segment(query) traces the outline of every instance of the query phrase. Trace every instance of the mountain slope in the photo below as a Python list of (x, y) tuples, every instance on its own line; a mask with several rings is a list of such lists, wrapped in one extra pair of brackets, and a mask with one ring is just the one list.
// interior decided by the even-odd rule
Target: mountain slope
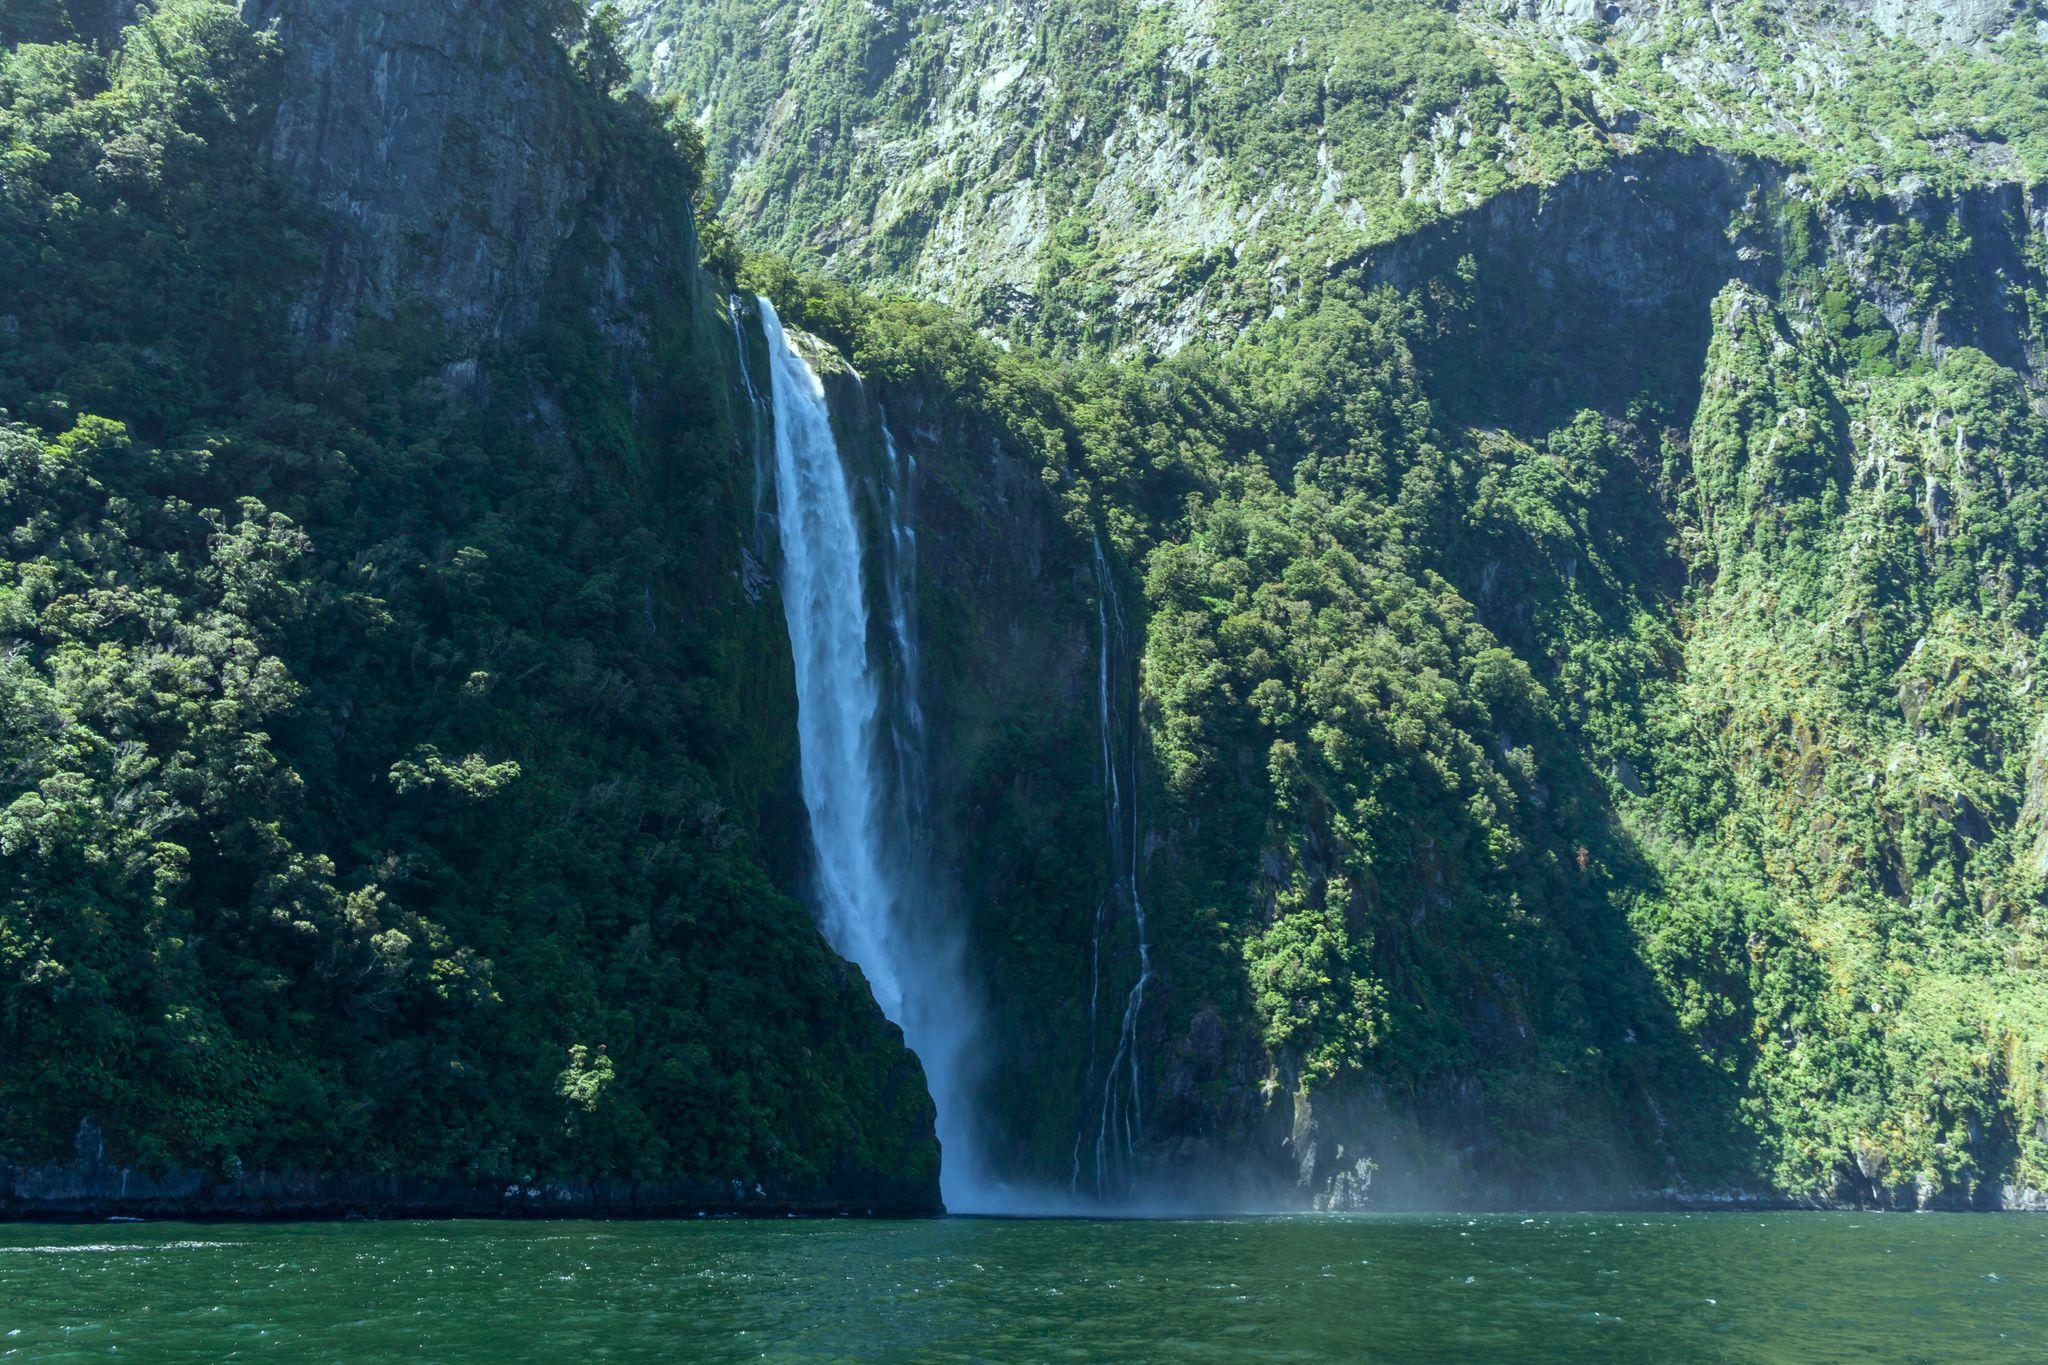
[[(957, 919), (980, 998), (973, 1122), (992, 1168), (1020, 1201), (1228, 1207), (1760, 1201), (2038, 1207), (2048, 1186), (2048, 715), (2037, 692), (2048, 575), (2041, 299), (2048, 298), (2033, 9), (2014, 3), (1373, 4), (640, 2), (613, 11), (532, 0), (419, 4), (162, 0), (125, 33), (98, 3), (10, 8), (0, 69), (0, 492), (12, 548), (0, 593), (0, 1101), (9, 1210), (933, 1208), (939, 1154), (918, 1065), (800, 904), (810, 872), (764, 444), (753, 289), (814, 336), (853, 506), (911, 517), (932, 883), (908, 911)], [(690, 204), (708, 184), (725, 198), (701, 245)], [(628, 91), (628, 54), (676, 102)]]
[[(1012, 889), (1108, 781), (1064, 803), (1022, 784), (1072, 752), (1028, 739), (975, 783), (986, 805), (955, 810), (977, 940), (1006, 1042), (985, 1102), (1016, 1179), (1121, 1196), (1429, 1203), (1745, 1195), (1876, 1203), (2026, 1204), (2042, 1186), (2042, 906), (2032, 673), (2039, 663), (2039, 195), (2005, 178), (2032, 163), (2037, 40), (2024, 7), (1782, 7), (1487, 8), (1293, 6), (1256, 24), (1226, 6), (968, 6), (920, 15), (823, 3), (797, 7), (629, 6), (651, 82), (681, 92), (732, 180), (723, 216), (742, 235), (865, 284), (949, 298), (1014, 350), (975, 362), (1050, 397), (1065, 445), (1046, 465), (1076, 566), (1095, 530), (1122, 564), (1142, 728), (1141, 889), (1151, 940), (1128, 1163), (1085, 1161), (1108, 1105), (1091, 961), (1116, 1000), (1142, 976), (1131, 912), (1113, 910), (1115, 836), (1095, 831), (1091, 888), (1041, 891), (1024, 921)], [(886, 355), (902, 315), (870, 307), (847, 344)], [(1051, 602), (1051, 589), (981, 582), (980, 593)], [(1959, 478), (1982, 521), (1958, 539)], [(975, 366), (952, 365), (944, 382), (986, 393)], [(828, 294), (759, 263), (778, 290)], [(1049, 369), (1030, 348), (1097, 359)], [(996, 428), (1039, 407), (997, 401)], [(1073, 660), (1066, 695), (1095, 687)]]
[(757, 243), (844, 277), (937, 297), (1053, 350), (1172, 349), (1283, 309), (1328, 263), (1521, 184), (1546, 183), (1641, 150), (1706, 146), (1767, 154), (1831, 187), (1875, 164), (1945, 184), (2040, 170), (2048, 121), (2030, 79), (2040, 60), (2035, 8), (2020, 4), (1724, 4), (1693, 0), (1616, 4), (1294, 0), (1278, 8), (1229, 0), (1040, 0), (939, 6), (746, 0), (632, 0), (621, 6), (648, 82), (698, 113), (729, 213)]
[(787, 858), (789, 662), (776, 611), (746, 592), (730, 334), (695, 271), (691, 161), (644, 102), (607, 95), (622, 69), (607, 41), (561, 5), (396, 6), (167, 0), (100, 45), (18, 43), (0, 55), (0, 137), (10, 169), (0, 225), (0, 498), (11, 543), (0, 587), (0, 1111), (8, 1209), (154, 1212), (936, 1206), (936, 1145), (916, 1061), (763, 862)]

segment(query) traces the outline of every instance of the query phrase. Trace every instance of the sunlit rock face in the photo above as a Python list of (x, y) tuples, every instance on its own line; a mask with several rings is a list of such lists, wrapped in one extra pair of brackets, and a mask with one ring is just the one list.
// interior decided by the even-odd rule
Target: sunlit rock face
[[(2023, 0), (1845, 0), (1831, 11), (1818, 11), (1821, 17), (1865, 18), (1887, 35), (1919, 42), (1968, 46), (2001, 36), (2026, 19), (2032, 7)], [(1680, 18), (1688, 11), (1669, 0), (1468, 0), (1460, 7), (1465, 14), (1537, 24), (1559, 32), (1604, 24), (1627, 36), (1639, 34), (1661, 18)], [(1780, 5), (1796, 19), (1808, 18), (1797, 5)]]
[(1863, 11), (1886, 33), (1919, 41), (1968, 46), (1999, 37), (2026, 19), (2033, 6), (2020, 0), (1853, 0), (1846, 8)]

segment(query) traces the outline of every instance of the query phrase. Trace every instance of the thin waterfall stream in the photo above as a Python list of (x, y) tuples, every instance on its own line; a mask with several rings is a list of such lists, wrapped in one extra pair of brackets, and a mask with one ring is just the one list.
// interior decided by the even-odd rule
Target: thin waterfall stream
[(1142, 1093), (1138, 1030), (1154, 968), (1138, 874), (1142, 855), (1137, 787), (1138, 734), (1135, 716), (1126, 714), (1122, 690), (1130, 681), (1125, 624), (1113, 572), (1097, 535), (1092, 545), (1098, 609), (1097, 703), (1110, 890), (1095, 914), (1090, 954), (1088, 1072), (1091, 1084), (1097, 1073), (1105, 934), (1122, 922), (1130, 923), (1139, 971), (1125, 996), (1114, 1050), (1102, 1069), (1092, 1135), (1085, 1126), (1076, 1136), (1070, 1187), (1081, 1195), (1084, 1150), (1088, 1153), (1093, 1196), (1107, 1202), (1131, 1197), (1139, 1176), (1138, 1144), (1142, 1131)]
[(884, 595), (888, 603), (894, 704), (890, 714), (896, 772), (897, 808), (903, 824), (900, 834), (907, 849), (923, 849), (928, 841), (927, 783), (924, 770), (925, 724), (921, 699), (917, 620), (917, 541), (912, 502), (916, 460), (901, 451), (884, 417), (881, 424), (885, 461), (881, 486), (883, 519), (887, 530), (880, 546)]
[(977, 1018), (955, 928), (935, 917), (923, 816), (923, 722), (917, 699), (914, 530), (909, 526), (910, 467), (884, 425), (876, 566), (887, 616), (881, 639), (872, 641), (857, 491), (833, 432), (823, 383), (785, 332), (770, 301), (757, 300), (769, 356), (781, 590), (795, 672), (802, 791), (811, 827), (819, 918), (829, 942), (866, 974), (877, 1002), (921, 1060), (937, 1114), (943, 1198), (955, 1211), (987, 1203), (973, 1121), (970, 1058)]

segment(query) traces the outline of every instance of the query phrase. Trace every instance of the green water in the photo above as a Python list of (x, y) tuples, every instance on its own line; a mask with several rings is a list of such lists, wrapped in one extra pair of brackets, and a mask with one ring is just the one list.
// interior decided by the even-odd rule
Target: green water
[(1697, 1214), (1307, 1217), (1164, 1222), (938, 1220), (923, 1222), (409, 1223), (27, 1226), (0, 1227), (0, 1358), (135, 1358), (426, 1359), (1064, 1359), (1591, 1358), (1803, 1361), (1837, 1359), (1975, 1360), (2048, 1356), (2048, 1217), (1984, 1215)]

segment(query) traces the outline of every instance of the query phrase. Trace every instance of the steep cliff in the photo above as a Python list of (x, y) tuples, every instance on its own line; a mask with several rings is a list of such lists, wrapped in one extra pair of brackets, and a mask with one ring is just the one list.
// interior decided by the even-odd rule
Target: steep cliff
[(730, 215), (753, 240), (807, 266), (940, 299), (1055, 351), (1169, 351), (1294, 307), (1327, 264), (1523, 185), (1543, 185), (1641, 151), (1703, 147), (1770, 157), (1831, 187), (1883, 166), (1947, 185), (2040, 172), (2047, 128), (2026, 83), (2041, 61), (2037, 7), (1994, 0), (1923, 5), (1665, 1), (1635, 4), (1298, 0), (1283, 9), (1234, 1), (1039, 0), (1016, 4), (762, 3), (758, 0), (629, 0), (622, 7), (647, 82), (698, 112)]
[[(965, 649), (925, 676), (932, 706), (965, 694), (1015, 708), (1017, 738), (933, 815), (955, 829), (992, 1000), (986, 1115), (1010, 1178), (1042, 1193), (1181, 1205), (1318, 1203), (1333, 1207), (1728, 1199), (2029, 1207), (2041, 1185), (2041, 896), (2032, 790), (2040, 436), (2032, 410), (2043, 258), (2037, 194), (2017, 186), (1832, 188), (1763, 158), (1656, 152), (1500, 196), (1434, 226), (1330, 262), (1283, 316), (1166, 362), (1061, 369), (956, 331), (940, 365), (904, 365), (936, 344), (916, 309), (856, 304), (768, 269), (877, 370), (889, 409), (950, 413), (919, 461), (1001, 489), (1039, 465), (1042, 488), (988, 523), (977, 559), (935, 567), (925, 591), (976, 601)], [(1122, 716), (1087, 713), (1113, 599), (1134, 645), (1108, 659), (1141, 682), (1134, 838), (1152, 965), (1135, 953), (1099, 741), (1125, 742)], [(1103, 1038), (1139, 977), (1133, 1094), (1115, 1099), (1116, 1156), (1101, 1163)], [(1110, 548), (1110, 578), (1085, 573), (1090, 534)], [(1030, 571), (1020, 551), (1046, 543), (1056, 572)]]
[(624, 66), (576, 6), (517, 3), (407, 6), (166, 0), (101, 47), (14, 45), (0, 60), (10, 174), (0, 273), (0, 494), (10, 532), (0, 739), (0, 980), (6, 1209), (38, 1213), (487, 1212), (936, 1207), (937, 1152), (917, 1061), (763, 863), (787, 863), (793, 754), (786, 640), (746, 558), (753, 490), (734, 416), (744, 410), (723, 302), (696, 274), (691, 150), (644, 100), (615, 96)]
[[(644, 0), (590, 17), (570, 3), (162, 0), (124, 34), (97, 3), (10, 10), (0, 66), (0, 495), (12, 551), (0, 587), (0, 1206), (18, 1212), (930, 1210), (940, 1158), (920, 1067), (801, 904), (812, 876), (767, 456), (774, 439), (755, 289), (810, 338), (865, 546), (868, 660), (917, 729), (918, 816), (895, 833), (930, 870), (903, 911), (958, 929), (972, 981), (975, 1139), (1010, 1203), (1179, 1207), (1758, 1200), (1940, 1206), (2038, 1205), (2048, 1181), (2043, 631), (2048, 435), (2040, 414), (2048, 212), (2036, 187), (2039, 17), (2028, 4), (1145, 4), (895, 5)], [(692, 207), (708, 179), (725, 203), (703, 267)], [(679, 104), (629, 91), (627, 50)]]

